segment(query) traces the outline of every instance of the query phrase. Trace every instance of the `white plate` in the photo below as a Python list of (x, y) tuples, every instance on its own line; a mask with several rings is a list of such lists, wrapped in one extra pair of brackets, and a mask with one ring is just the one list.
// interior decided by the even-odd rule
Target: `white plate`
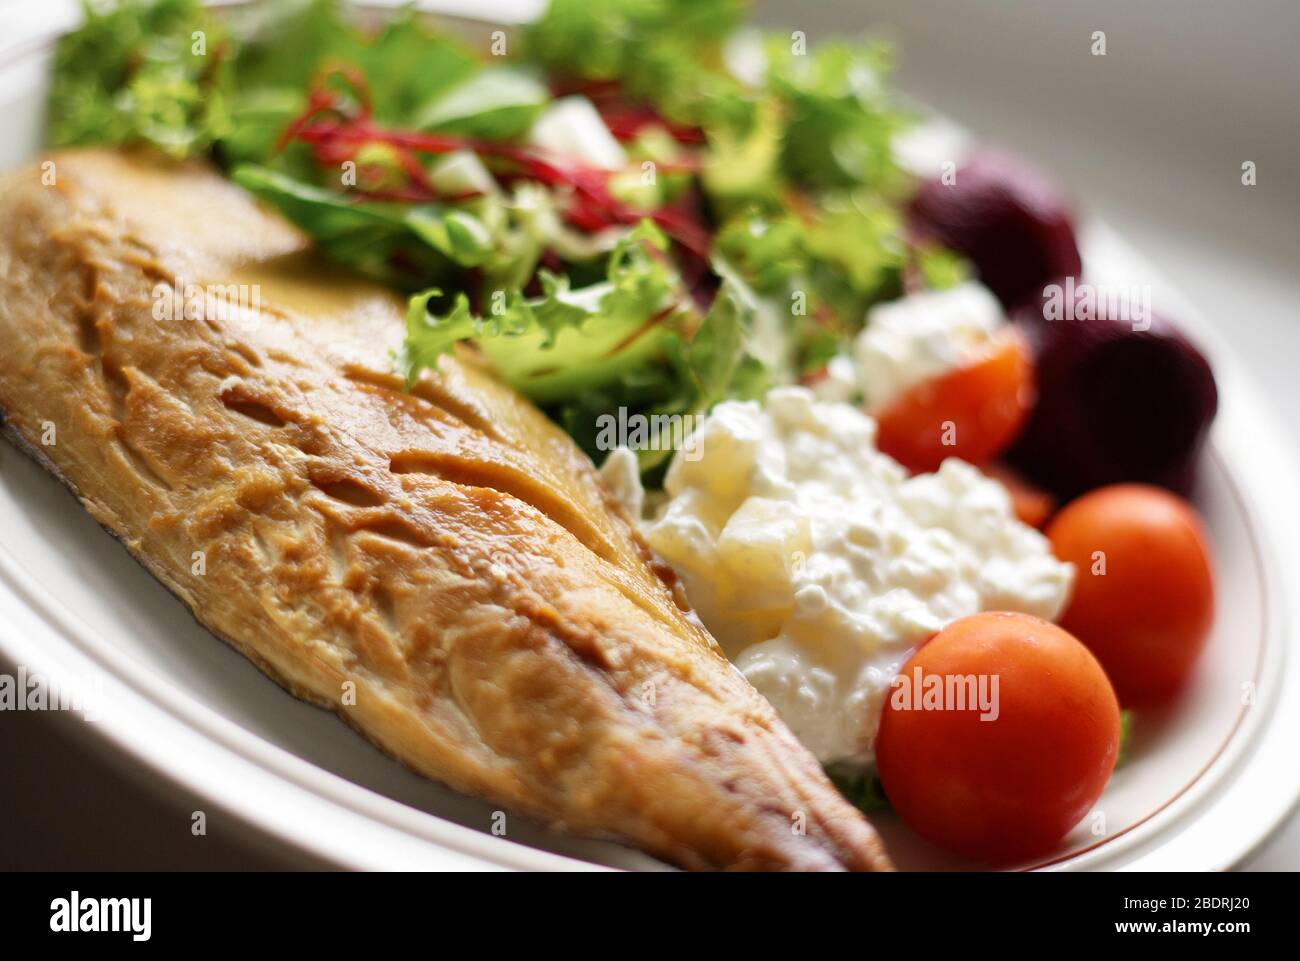
[[(30, 672), (99, 685), (103, 705), (90, 728), (109, 750), (129, 752), (166, 777), (320, 859), (353, 868), (505, 868), (658, 867), (657, 861), (617, 845), (569, 838), (511, 816), (505, 838), (492, 835), (493, 809), (413, 775), (372, 748), (332, 716), (294, 700), (207, 632), (48, 476), (13, 447), (0, 444), (0, 655)], [(1292, 733), (1300, 729), (1300, 659), (1289, 620), (1300, 586), (1300, 525), (1291, 488), (1298, 471), (1284, 438), (1233, 357), (1203, 321), (1126, 246), (1103, 228), (1092, 226), (1082, 238), (1089, 278), (1098, 283), (1152, 285), (1158, 309), (1180, 319), (1211, 355), (1222, 399), (1196, 500), (1207, 521), (1217, 558), (1219, 615), (1206, 653), (1187, 695), (1160, 716), (1144, 715), (1136, 725), (1129, 762), (1116, 775), (1094, 811), (1047, 861), (1026, 867), (1065, 868), (1221, 869), (1235, 864), (1256, 847), (1293, 807), (1300, 790)], [(13, 49), (0, 61), (0, 170), (33, 158), (40, 148), (49, 45), (40, 42)], [(889, 818), (877, 818), (896, 859), (903, 868), (961, 868)]]

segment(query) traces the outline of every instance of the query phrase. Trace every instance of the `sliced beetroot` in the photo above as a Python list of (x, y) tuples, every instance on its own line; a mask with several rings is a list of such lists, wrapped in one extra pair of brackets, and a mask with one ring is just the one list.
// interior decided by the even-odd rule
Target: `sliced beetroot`
[(1044, 285), (1056, 277), (1079, 275), (1082, 266), (1069, 208), (1059, 189), (1029, 165), (1002, 153), (981, 153), (956, 170), (955, 183), (945, 184), (938, 178), (923, 185), (909, 205), (909, 222), (920, 239), (937, 241), (967, 256), (975, 264), (981, 279), (1009, 309), (1036, 298)]
[(1017, 322), (1035, 348), (1038, 401), (1027, 425), (1006, 459), (1031, 479), (1066, 500), (1093, 488), (1119, 482), (1147, 482), (1187, 495), (1193, 487), (1201, 448), (1217, 409), (1217, 390), (1212, 371), (1204, 356), (1170, 322), (1158, 316), (1151, 317), (1149, 330), (1136, 329), (1133, 322), (1107, 316), (1085, 319), (1043, 321), (1038, 307), (1018, 313)]

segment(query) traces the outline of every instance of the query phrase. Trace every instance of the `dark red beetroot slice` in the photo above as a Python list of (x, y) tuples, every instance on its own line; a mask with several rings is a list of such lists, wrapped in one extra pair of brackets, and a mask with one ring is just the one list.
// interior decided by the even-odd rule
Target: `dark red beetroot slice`
[(1067, 500), (1096, 487), (1125, 481), (1152, 483), (1187, 495), (1193, 486), (1200, 452), (1217, 408), (1217, 389), (1211, 368), (1202, 354), (1168, 321), (1155, 315), (1148, 330), (1136, 330), (1131, 322), (1110, 317), (1044, 321), (1038, 307), (1019, 312), (1015, 320), (1035, 348), (1039, 399), (1026, 427), (1006, 458), (1029, 478)]
[(1009, 309), (1036, 299), (1045, 284), (1058, 277), (1079, 275), (1081, 266), (1070, 210), (1058, 189), (1031, 166), (1004, 154), (984, 152), (957, 169), (955, 183), (947, 185), (936, 179), (923, 185), (909, 207), (910, 224), (920, 239), (936, 240), (966, 255), (976, 265), (981, 279)]

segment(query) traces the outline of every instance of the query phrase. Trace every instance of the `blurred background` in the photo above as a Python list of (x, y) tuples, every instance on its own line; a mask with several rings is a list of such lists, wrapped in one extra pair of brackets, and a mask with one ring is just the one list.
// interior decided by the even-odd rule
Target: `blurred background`
[[(1087, 214), (1107, 221), (1201, 310), (1241, 357), (1296, 444), (1300, 444), (1300, 318), (1300, 62), (1294, 49), (1300, 33), (1300, 4), (1292, 0), (925, 0), (762, 0), (754, 5), (760, 23), (805, 31), (810, 43), (868, 29), (896, 40), (899, 50), (898, 86), (990, 141), (998, 142), (1029, 158), (1065, 184)], [(5, 816), (0, 819), (0, 869), (307, 868), (319, 866), (128, 762), (98, 755), (85, 725), (58, 714), (7, 714), (0, 726)], [(0, 52), (75, 19), (75, 2), (0, 0)], [(1300, 818), (1290, 824), (1246, 862), (1247, 869), (1300, 869)], [(541, 5), (535, 0), (450, 0), (425, 6), (510, 20), (524, 19)], [(208, 810), (208, 844), (181, 844), (191, 810)], [(1242, 186), (1242, 163), (1256, 164), (1257, 186)], [(1105, 32), (1106, 56), (1093, 56), (1094, 31)]]

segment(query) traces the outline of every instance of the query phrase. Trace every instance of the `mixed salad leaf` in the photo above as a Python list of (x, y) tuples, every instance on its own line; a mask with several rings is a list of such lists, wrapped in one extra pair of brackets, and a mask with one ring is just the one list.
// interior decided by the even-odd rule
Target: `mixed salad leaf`
[[(412, 295), (405, 346), (395, 363), (412, 380), (459, 344), (470, 344), (594, 454), (597, 415), (616, 408), (643, 414), (701, 413), (723, 398), (756, 396), (772, 384), (814, 377), (861, 327), (867, 307), (913, 286), (948, 286), (964, 275), (961, 257), (909, 241), (901, 209), (909, 182), (893, 165), (891, 141), (910, 121), (888, 94), (889, 50), (872, 41), (811, 45), (801, 33), (764, 35), (739, 29), (745, 5), (737, 0), (554, 0), (542, 18), (518, 36), (494, 35), (489, 49), (454, 36), (409, 9), (370, 25), (339, 0), (271, 0), (218, 13), (193, 0), (123, 0), (106, 6), (86, 0), (86, 24), (60, 44), (51, 108), (55, 144), (147, 142), (174, 156), (207, 156), (314, 237), (326, 255)], [(660, 469), (670, 451), (642, 451), (645, 471)]]
[(149, 142), (171, 155), (185, 156), (208, 150), (233, 131), (230, 97), (233, 91), (229, 38), (223, 24), (203, 14), (193, 0), (161, 0), (94, 6), (85, 0), (86, 25), (62, 39), (56, 53), (49, 107), (51, 139), (56, 145)]

